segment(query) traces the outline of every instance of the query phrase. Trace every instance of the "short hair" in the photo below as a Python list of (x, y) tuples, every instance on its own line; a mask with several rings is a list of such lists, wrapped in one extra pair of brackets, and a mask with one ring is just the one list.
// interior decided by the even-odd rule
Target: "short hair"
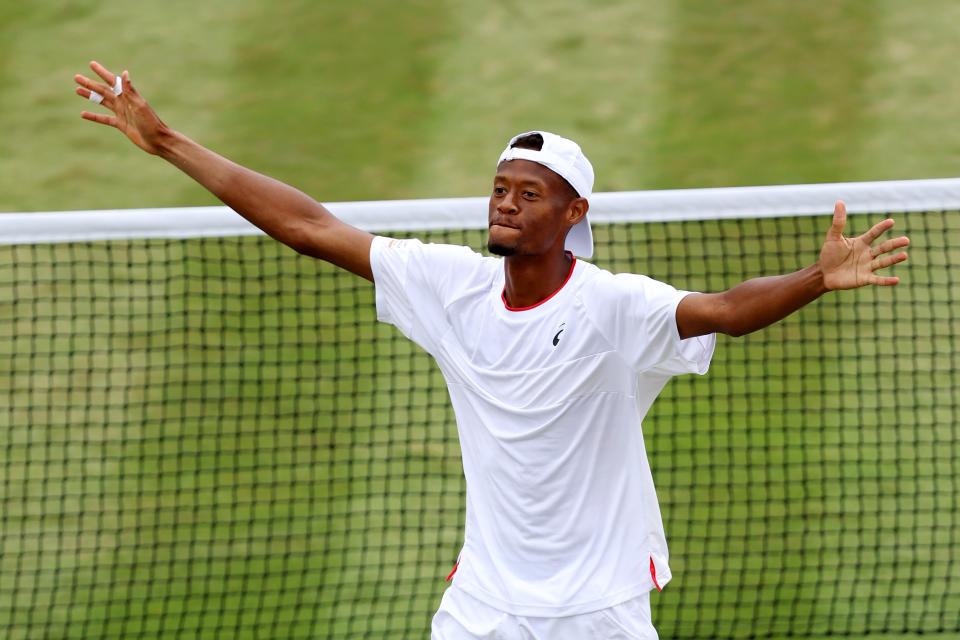
[(529, 149), (538, 151), (542, 150), (544, 140), (541, 134), (533, 132), (519, 137), (510, 145), (510, 148), (518, 148)]

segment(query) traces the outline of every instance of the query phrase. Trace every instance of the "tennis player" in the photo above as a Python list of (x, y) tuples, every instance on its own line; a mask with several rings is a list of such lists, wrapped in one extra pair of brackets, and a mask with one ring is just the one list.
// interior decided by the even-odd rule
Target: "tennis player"
[(671, 578), (664, 529), (641, 432), (641, 420), (670, 376), (708, 371), (717, 333), (739, 336), (776, 322), (830, 290), (897, 284), (898, 278), (874, 273), (906, 259), (906, 236), (875, 243), (894, 223), (885, 219), (857, 238), (844, 238), (845, 206), (838, 202), (817, 263), (794, 273), (748, 280), (726, 291), (707, 294), (684, 292), (641, 275), (610, 273), (584, 261), (594, 250), (588, 215), (594, 175), (591, 165), (576, 143), (542, 130), (514, 137), (498, 159), (489, 204), (489, 251), (501, 257), (485, 257), (468, 248), (378, 237), (345, 224), (305, 193), (228, 161), (166, 126), (131, 85), (127, 71), (119, 77), (95, 62), (90, 66), (103, 82), (77, 75), (78, 95), (101, 102), (112, 114), (83, 112), (83, 118), (118, 128), (141, 148), (174, 164), (271, 236), (302, 253), (324, 259), (375, 283), (378, 318), (394, 325), (435, 357), (446, 379), (457, 420), (467, 486), (465, 538), (460, 557), (431, 627), (434, 639), (530, 639), (657, 638), (650, 614), (649, 591), (662, 588)]

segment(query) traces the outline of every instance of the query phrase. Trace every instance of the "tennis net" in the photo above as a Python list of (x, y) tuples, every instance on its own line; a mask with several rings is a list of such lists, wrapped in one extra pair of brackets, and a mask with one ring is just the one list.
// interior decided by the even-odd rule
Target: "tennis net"
[[(424, 638), (462, 541), (464, 489), (455, 426), (442, 378), (431, 359), (376, 319), (370, 283), (280, 246), (222, 207), (194, 209), (0, 214), (0, 634), (7, 638)], [(598, 194), (591, 200), (597, 265), (610, 270), (643, 273), (688, 290), (720, 290), (752, 276), (792, 271), (815, 261), (836, 198), (848, 201), (848, 233), (859, 233), (889, 213), (912, 239), (911, 261), (895, 268), (902, 285), (831, 294), (763, 332), (719, 341), (710, 374), (671, 381), (643, 426), (665, 521), (675, 579), (653, 602), (655, 625), (668, 638), (956, 637), (960, 630), (960, 324), (956, 319), (960, 278), (954, 273), (960, 220), (960, 180), (922, 181)], [(484, 248), (486, 199), (330, 204), (337, 216), (372, 231)]]

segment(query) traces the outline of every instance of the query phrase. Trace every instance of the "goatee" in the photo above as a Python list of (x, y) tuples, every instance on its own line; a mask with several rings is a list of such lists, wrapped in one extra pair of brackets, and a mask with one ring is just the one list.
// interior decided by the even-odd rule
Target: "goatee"
[(514, 255), (516, 251), (515, 247), (503, 245), (490, 240), (487, 247), (489, 252), (495, 255), (506, 257)]

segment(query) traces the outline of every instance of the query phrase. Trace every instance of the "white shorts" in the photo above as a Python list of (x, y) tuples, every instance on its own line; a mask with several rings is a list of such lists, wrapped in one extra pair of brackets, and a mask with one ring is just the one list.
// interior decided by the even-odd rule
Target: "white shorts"
[(562, 617), (539, 617), (517, 616), (500, 611), (478, 600), (455, 586), (450, 586), (444, 593), (440, 606), (432, 621), (431, 640), (657, 640), (658, 635), (652, 623), (649, 593), (609, 608), (578, 615)]

